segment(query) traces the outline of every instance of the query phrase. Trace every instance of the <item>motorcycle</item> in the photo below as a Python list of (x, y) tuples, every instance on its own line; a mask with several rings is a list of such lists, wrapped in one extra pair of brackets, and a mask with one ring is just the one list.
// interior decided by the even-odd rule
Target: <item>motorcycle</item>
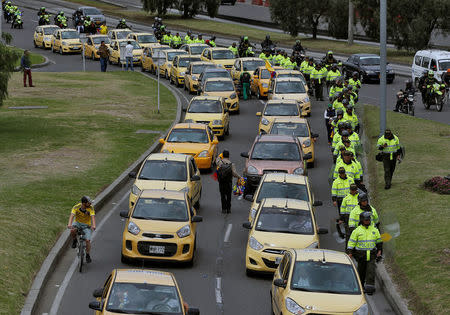
[(414, 116), (415, 105), (414, 104), (415, 99), (413, 93), (407, 93), (401, 90), (397, 93), (397, 100), (399, 104), (399, 106), (398, 111), (401, 113), (408, 114), (412, 116)]
[(41, 15), (39, 19), (39, 23), (38, 21), (39, 26), (46, 25), (50, 25), (50, 15), (46, 14), (45, 15)]
[(442, 85), (438, 83), (434, 83), (433, 85), (429, 86), (426, 87), (426, 92), (427, 94), (423, 102), (425, 109), (429, 109), (431, 105), (436, 105), (436, 108), (438, 112), (442, 111), (445, 100), (447, 96), (446, 97), (447, 92), (444, 85), (442, 83)]
[(22, 13), (16, 15), (15, 16), (12, 21), (11, 26), (11, 28), (18, 29), (23, 29), (23, 26)]
[(271, 55), (274, 55), (276, 52), (276, 46), (275, 44), (271, 44), (269, 45), (263, 45), (265, 46), (261, 45), (261, 47), (263, 52), (265, 51), (269, 51)]
[(58, 17), (55, 18), (55, 23), (59, 28), (63, 29), (67, 28), (68, 24), (67, 26), (67, 18), (65, 17), (56, 18)]

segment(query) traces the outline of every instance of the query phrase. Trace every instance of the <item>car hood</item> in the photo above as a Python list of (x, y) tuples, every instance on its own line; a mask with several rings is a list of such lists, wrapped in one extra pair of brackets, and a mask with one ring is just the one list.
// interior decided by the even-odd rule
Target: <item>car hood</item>
[(178, 191), (182, 190), (187, 187), (187, 182), (185, 181), (173, 181), (151, 180), (144, 180), (136, 179), (135, 184), (140, 190), (149, 189), (170, 190), (174, 191)]
[(182, 227), (190, 223), (188, 221), (182, 222), (172, 221), (152, 220), (148, 220), (136, 219), (131, 218), (130, 220), (134, 222), (140, 228), (143, 233), (148, 232), (160, 234), (169, 233), (175, 233)]
[(195, 122), (200, 121), (206, 121), (221, 120), (224, 118), (223, 117), (222, 113), (186, 113), (185, 118), (185, 120), (190, 119), (191, 119)]
[(235, 60), (236, 59), (214, 59), (213, 61), (214, 63), (224, 65), (224, 66), (227, 65), (229, 66), (234, 64)]
[(336, 294), (313, 292), (309, 292), (293, 290), (287, 295), (302, 307), (315, 312), (346, 313), (351, 314), (359, 308), (365, 303), (365, 299), (363, 295), (340, 294)]
[(61, 41), (67, 42), (69, 44), (81, 44), (81, 43), (80, 39), (62, 39)]
[(179, 153), (183, 154), (196, 155), (201, 152), (205, 150), (209, 150), (210, 144), (208, 143), (174, 143), (166, 142), (161, 150), (162, 153), (164, 151), (162, 150), (167, 150), (171, 153)]
[(213, 96), (220, 96), (225, 98), (229, 98), (231, 95), (231, 94), (235, 93), (235, 91), (231, 91), (217, 92), (206, 92), (205, 90), (204, 95)]
[(302, 100), (308, 97), (307, 93), (299, 93), (297, 94), (278, 94), (274, 95), (273, 99), (280, 100), (284, 99), (291, 100), (291, 99), (295, 100), (299, 100), (304, 101)]
[(264, 170), (274, 170), (287, 171), (287, 173), (292, 174), (295, 169), (299, 167), (303, 167), (303, 162), (301, 161), (291, 161), (263, 160), (249, 160), (248, 165), (249, 166), (254, 166), (258, 171), (259, 175), (262, 175), (264, 172)]
[[(361, 65), (361, 68), (367, 71), (380, 71), (380, 65)], [(386, 68), (386, 70), (391, 70), (392, 68), (391, 66), (387, 65)]]
[(265, 232), (253, 230), (251, 234), (259, 243), (263, 244), (265, 248), (300, 248), (305, 248), (310, 245), (317, 240), (317, 235), (306, 235), (287, 233), (283, 233)]

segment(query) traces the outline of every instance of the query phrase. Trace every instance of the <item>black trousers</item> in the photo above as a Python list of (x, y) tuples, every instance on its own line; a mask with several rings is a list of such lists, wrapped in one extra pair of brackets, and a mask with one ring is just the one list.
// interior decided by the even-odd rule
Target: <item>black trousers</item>
[(314, 85), (315, 94), (316, 100), (322, 99), (323, 97), (323, 82), (319, 83), (318, 80), (315, 80)]
[(358, 253), (355, 253), (354, 257), (358, 264), (357, 270), (361, 281), (361, 283), (364, 287), (365, 284), (370, 285), (375, 285), (375, 267), (376, 251), (371, 251), (370, 255), (370, 259), (371, 260), (367, 261), (366, 252), (364, 251), (355, 251)]
[(223, 182), (219, 181), (219, 188), (221, 196), (222, 212), (230, 212), (231, 206), (232, 183), (232, 181)]
[(390, 154), (383, 154), (383, 158), (384, 176), (385, 184), (387, 185), (391, 185), (392, 177), (394, 173), (396, 165), (397, 159), (397, 154), (394, 153), (391, 161), (390, 156)]

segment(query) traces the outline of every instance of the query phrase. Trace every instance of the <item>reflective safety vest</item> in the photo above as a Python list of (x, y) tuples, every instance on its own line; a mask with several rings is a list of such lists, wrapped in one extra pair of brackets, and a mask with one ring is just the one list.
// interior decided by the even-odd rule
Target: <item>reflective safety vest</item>
[(188, 44), (190, 41), (190, 36), (186, 35), (184, 38), (184, 43)]
[(162, 41), (161, 39), (162, 44), (169, 45), (171, 40), (171, 37), (169, 35), (165, 34), (164, 36), (163, 34)]
[(378, 139), (377, 143), (377, 147), (382, 146), (386, 143), (388, 145), (382, 149), (381, 152), (386, 154), (390, 154), (390, 158), (392, 161), (393, 157), (393, 153), (397, 152), (400, 148), (399, 140), (397, 136), (393, 135), (393, 139), (391, 140), (385, 138), (384, 135)]
[(266, 55), (265, 53), (261, 53), (259, 56), (259, 58), (263, 59), (264, 60), (269, 60), (269, 61), (273, 59), (272, 56), (273, 55), (266, 56)]
[(196, 38), (198, 39), (196, 39), (192, 42), (196, 43), (200, 43), (204, 44), (206, 42), (202, 39)]
[(182, 44), (182, 40), (180, 36), (173, 36), (172, 39), (171, 43), (174, 45), (180, 45)]
[[(359, 204), (358, 204), (351, 210), (349, 220), (349, 227), (350, 227), (354, 228), (358, 226), (360, 218), (359, 218), (361, 213), (368, 210), (363, 210), (361, 209)], [(375, 208), (371, 206), (370, 205), (371, 211), (370, 209), (371, 215), (371, 226), (376, 226), (379, 222), (379, 217), (377, 212)]]
[(91, 21), (89, 20), (84, 20), (84, 23), (83, 23), (85, 27), (89, 27), (91, 25)]
[(333, 103), (333, 107), (336, 111), (340, 109), (345, 110), (345, 108), (342, 102), (340, 102), (337, 98)]
[(283, 67), (284, 68), (290, 70), (294, 70), (297, 66), (296, 62), (292, 62), (292, 61), (288, 59), (288, 60), (284, 62)]
[(331, 123), (331, 126), (335, 129), (333, 129), (335, 134), (338, 133), (338, 127), (339, 123), (344, 122), (346, 121), (342, 118), (342, 119), (335, 121), (337, 120), (333, 120)]
[(229, 46), (228, 49), (233, 52), (236, 57), (238, 54), (238, 49), (237, 47)]
[(354, 249), (358, 251), (366, 251), (366, 260), (370, 262), (370, 251), (374, 250), (378, 244), (382, 242), (379, 230), (375, 227), (371, 225), (367, 227), (360, 225), (353, 231), (349, 239), (347, 249), (352, 250)]
[(356, 156), (356, 154), (354, 146), (353, 146), (351, 142), (349, 147), (345, 147), (345, 146), (342, 141), (342, 137), (339, 138), (341, 138), (334, 147), (333, 155), (337, 156), (340, 152), (340, 148), (343, 146), (346, 148), (344, 149), (351, 152), (355, 155), (353, 156)]
[(356, 114), (354, 113), (351, 115), (350, 115), (346, 112), (344, 112), (343, 119), (346, 121), (351, 123), (353, 131), (355, 128), (359, 123), (359, 121)]
[(343, 167), (346, 171), (346, 173), (347, 177), (351, 177), (354, 180), (360, 180), (360, 171), (359, 167), (356, 162), (352, 160), (351, 163), (348, 164), (343, 161), (337, 162), (335, 168), (333, 175), (333, 179), (335, 179), (339, 177), (338, 171), (340, 167)]
[(283, 57), (280, 53), (279, 55), (277, 55), (273, 58), (277, 64), (281, 65), (281, 64), (284, 60), (284, 55)]
[(310, 75), (315, 68), (314, 69), (314, 65), (309, 65), (309, 64), (304, 68), (303, 73), (306, 74)]
[(357, 89), (361, 88), (361, 81), (359, 79), (355, 80), (352, 78), (350, 78), (348, 82), (348, 84)]
[(216, 45), (215, 41), (211, 40), (209, 40), (209, 45), (212, 47), (216, 47)]
[(328, 82), (331, 82), (335, 80), (336, 78), (341, 76), (341, 74), (339, 70), (335, 70), (337, 71), (328, 71), (326, 78), (327, 83)]
[(343, 88), (343, 86), (339, 86), (335, 85), (336, 86), (332, 86), (330, 89), (329, 95), (330, 97), (334, 97), (336, 93), (341, 92), (342, 92)]
[(308, 64), (308, 61), (304, 60), (300, 65), (300, 71), (303, 71)]
[(342, 201), (340, 212), (342, 214), (349, 215), (353, 208), (358, 205), (358, 196), (359, 194), (357, 193), (353, 195), (350, 193), (346, 195)]
[(320, 85), (322, 82), (326, 77), (327, 73), (327, 69), (324, 67), (322, 67), (322, 68), (318, 70), (315, 68), (312, 70), (310, 75), (311, 77), (311, 79), (317, 80)]
[(331, 194), (334, 201), (337, 198), (344, 198), (350, 191), (350, 185), (354, 183), (354, 179), (348, 176), (344, 179), (340, 177), (339, 177), (334, 180), (332, 185)]

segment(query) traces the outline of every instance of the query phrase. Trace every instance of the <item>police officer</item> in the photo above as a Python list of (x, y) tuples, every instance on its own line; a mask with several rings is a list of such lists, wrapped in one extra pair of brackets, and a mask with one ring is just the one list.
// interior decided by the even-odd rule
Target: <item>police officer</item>
[(238, 50), (236, 42), (233, 42), (231, 46), (228, 47), (229, 50), (233, 52), (236, 57), (238, 56)]
[(221, 197), (222, 213), (231, 213), (231, 205), (232, 183), (233, 177), (240, 179), (241, 177), (236, 171), (234, 164), (228, 159), (230, 155), (228, 150), (224, 150), (221, 155), (222, 157), (219, 156), (216, 161), (217, 167), (217, 171), (219, 186)]
[(393, 173), (394, 173), (397, 160), (400, 160), (401, 154), (401, 149), (398, 137), (393, 134), (390, 129), (386, 129), (384, 135), (378, 139), (377, 144), (378, 150), (380, 150), (383, 156), (384, 177), (385, 183), (385, 189), (390, 189)]
[(313, 84), (314, 88), (314, 91), (316, 99), (317, 100), (323, 101), (323, 84), (326, 79), (327, 71), (326, 67), (322, 67), (322, 63), (321, 62), (317, 62), (314, 69), (312, 70), (311, 75), (311, 80)]
[(346, 195), (350, 192), (350, 185), (355, 183), (354, 182), (353, 178), (349, 177), (347, 177), (345, 168), (341, 166), (338, 170), (338, 172), (339, 176), (333, 181), (331, 192), (333, 204), (338, 210), (338, 214), (340, 213), (340, 209), (341, 207), (342, 201)]
[(364, 212), (370, 213), (371, 217), (371, 224), (379, 228), (379, 217), (376, 209), (369, 204), (368, 195), (365, 193), (360, 193), (358, 197), (358, 204), (350, 211), (348, 224), (351, 233), (358, 225), (359, 219), (360, 214)]
[(345, 228), (346, 236), (346, 241), (347, 243), (350, 235), (349, 228), (349, 218), (350, 214), (354, 207), (358, 205), (358, 195), (359, 197), (358, 189), (356, 184), (351, 184), (350, 187), (350, 192), (343, 198), (340, 209), (340, 214), (338, 223), (340, 224), (343, 223)]
[(303, 48), (300, 40), (296, 40), (296, 42), (294, 46), (292, 48), (293, 52), (304, 53), (304, 48)]
[(347, 253), (350, 257), (354, 257), (358, 264), (358, 273), (362, 284), (368, 286), (373, 286), (373, 290), (367, 292), (370, 296), (375, 291), (375, 261), (381, 257), (382, 249), (382, 242), (379, 230), (371, 224), (371, 214), (368, 212), (362, 212), (359, 217), (359, 225), (352, 233), (348, 242), (347, 249)]

